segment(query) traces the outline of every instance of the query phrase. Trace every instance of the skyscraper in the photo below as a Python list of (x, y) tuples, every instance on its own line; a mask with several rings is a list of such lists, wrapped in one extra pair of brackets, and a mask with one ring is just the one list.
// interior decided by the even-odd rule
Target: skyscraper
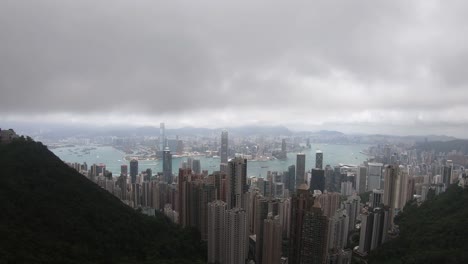
[(199, 229), (203, 240), (207, 240), (208, 236), (208, 227), (209, 229), (208, 220), (208, 203), (212, 202), (216, 200), (216, 190), (213, 184), (202, 183), (200, 186), (199, 196), (198, 200), (199, 204), (197, 207), (199, 208), (199, 215), (198, 213), (199, 221)]
[(381, 206), (383, 203), (383, 197), (384, 191), (382, 190), (374, 189), (370, 195), (370, 199), (369, 200), (371, 207), (374, 208), (381, 207)]
[(263, 238), (263, 248), (262, 253), (263, 259), (261, 263), (264, 264), (276, 264), (280, 263), (280, 259), (282, 254), (282, 228), (278, 214), (274, 217), (272, 213), (269, 213), (267, 217), (264, 221), (263, 232), (264, 237)]
[(220, 157), (221, 159), (221, 163), (222, 163), (226, 164), (228, 161), (228, 132), (225, 130), (223, 130), (221, 136), (221, 153)]
[(367, 191), (371, 191), (374, 189), (381, 189), (382, 173), (382, 168), (383, 164), (381, 163), (368, 163), (368, 167), (367, 174), (368, 174), (367, 179)]
[(326, 258), (328, 250), (328, 242), (329, 222), (328, 218), (323, 213), (319, 202), (316, 199), (313, 206), (311, 210), (306, 212), (304, 216), (304, 220), (302, 230), (300, 257), (300, 263), (304, 263), (321, 264), (326, 262)]
[(128, 172), (128, 166), (126, 165), (121, 165), (121, 176), (127, 176)]
[(296, 166), (296, 190), (301, 184), (305, 183), (305, 154), (301, 153), (299, 153), (298, 155), (297, 153)]
[(242, 208), (246, 209), (245, 200), (245, 195), (248, 189), (247, 182), (247, 160), (239, 157), (237, 157), (228, 163), (227, 186), (227, 209), (238, 208)]
[(292, 197), (291, 202), (291, 222), (290, 227), (289, 254), (289, 263), (301, 263), (302, 233), (304, 219), (306, 212), (310, 211), (313, 205), (314, 199), (313, 194), (308, 191), (307, 185), (304, 182), (302, 185), (298, 186), (297, 190)]
[(264, 230), (264, 221), (268, 215), (268, 199), (261, 196), (257, 196), (255, 202), (255, 221), (254, 232), (256, 236), (256, 240), (255, 261), (257, 263), (262, 263), (263, 256)]
[(235, 208), (230, 210), (226, 211), (225, 218), (225, 262), (223, 263), (230, 264), (244, 264), (247, 258), (248, 239), (247, 234), (247, 219), (246, 210), (239, 208)]
[(341, 195), (338, 193), (324, 193), (315, 198), (316, 199), (320, 202), (322, 210), (325, 216), (329, 217), (330, 218), (334, 216), (337, 210), (340, 206), (340, 201)]
[(322, 169), (312, 169), (311, 177), (310, 190), (312, 192), (315, 190), (319, 190), (323, 193), (325, 189), (325, 171)]
[(285, 186), (289, 191), (291, 193), (295, 192), (296, 174), (296, 169), (295, 165), (290, 165), (288, 168), (288, 175), (287, 173), (288, 179), (287, 186)]
[(172, 182), (172, 156), (168, 147), (166, 147), (163, 152), (163, 180), (169, 184), (173, 183)]
[(388, 165), (385, 167), (384, 194), (383, 205), (390, 207), (389, 218), (391, 225), (393, 225), (393, 219), (395, 215), (395, 209), (397, 205), (397, 198), (399, 195), (400, 190), (398, 188), (398, 169), (397, 165)]
[(361, 215), (361, 226), (359, 246), (358, 252), (362, 254), (366, 254), (372, 250), (376, 248), (384, 242), (386, 238), (387, 225), (388, 221), (388, 211), (381, 208), (376, 208)]
[(165, 129), (165, 125), (164, 123), (160, 123), (160, 130), (159, 145), (159, 149), (161, 152), (164, 151), (164, 150), (166, 146)]
[(359, 166), (357, 171), (356, 184), (356, 192), (360, 194), (361, 193), (366, 192), (367, 176), (367, 167), (363, 166)]
[(315, 168), (319, 169), (323, 169), (323, 152), (321, 150), (317, 150), (316, 153), (316, 161)]
[(192, 169), (195, 174), (199, 174), (201, 173), (201, 169), (200, 160), (198, 159), (193, 159), (192, 162)]
[(345, 209), (340, 209), (334, 213), (334, 215), (330, 218), (329, 239), (329, 249), (333, 252), (338, 252), (342, 250), (346, 247), (349, 229), (349, 221), (348, 216)]
[(130, 162), (130, 172), (131, 182), (132, 184), (136, 183), (136, 177), (138, 174), (138, 160), (134, 159), (133, 158)]
[(452, 175), (452, 167), (447, 165), (446, 165), (442, 167), (442, 182), (445, 186), (445, 188), (448, 188), (449, 184), (450, 186)]
[(217, 200), (212, 202), (208, 203), (208, 263), (224, 263), (224, 259), (225, 249), (224, 247), (225, 243), (225, 221), (226, 203), (219, 200)]
[(373, 221), (374, 216), (372, 212), (367, 212), (363, 214), (361, 214), (361, 226), (359, 244), (358, 252), (362, 254), (367, 254), (370, 250), (371, 245), (372, 241)]

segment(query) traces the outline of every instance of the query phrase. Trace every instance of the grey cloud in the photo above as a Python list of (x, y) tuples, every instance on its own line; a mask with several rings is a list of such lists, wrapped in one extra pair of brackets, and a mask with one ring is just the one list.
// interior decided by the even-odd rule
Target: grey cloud
[[(32, 1), (0, 1), (0, 90), (0, 115), (69, 113), (79, 115), (113, 112), (173, 115), (207, 111), (220, 112), (235, 108), (274, 110), (281, 108), (285, 124), (298, 113), (313, 113), (320, 123), (338, 116), (362, 116), (360, 112), (369, 112), (375, 116), (386, 111), (404, 111), (427, 114), (466, 105), (468, 77), (467, 69), (468, 39), (465, 28), (467, 5), (464, 1), (453, 2), (437, 1), (291, 1), (169, 1)], [(274, 119), (263, 115), (265, 120)]]

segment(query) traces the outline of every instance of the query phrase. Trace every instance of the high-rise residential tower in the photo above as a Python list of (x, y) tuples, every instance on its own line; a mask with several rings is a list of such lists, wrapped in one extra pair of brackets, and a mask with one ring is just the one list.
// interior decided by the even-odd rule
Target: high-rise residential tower
[(278, 215), (275, 216), (270, 212), (267, 217), (264, 221), (263, 232), (264, 238), (262, 253), (263, 257), (262, 264), (276, 264), (280, 263), (282, 252), (282, 227), (280, 221), (280, 219)]
[(383, 204), (389, 207), (389, 219), (392, 226), (393, 224), (393, 219), (395, 215), (395, 209), (398, 207), (397, 202), (399, 195), (400, 190), (399, 188), (398, 169), (398, 165), (387, 165), (385, 168), (385, 177), (384, 184), (385, 182), (384, 189)]
[(224, 249), (225, 241), (225, 223), (226, 203), (219, 200), (217, 200), (212, 202), (208, 203), (208, 263), (225, 263), (224, 261), (225, 247)]
[(225, 216), (225, 262), (223, 263), (230, 264), (244, 264), (247, 258), (248, 254), (248, 241), (247, 232), (248, 228), (247, 223), (247, 219), (246, 210), (239, 208), (234, 208), (226, 211)]
[(236, 156), (236, 158), (228, 162), (227, 185), (227, 209), (238, 208), (242, 208), (246, 209), (245, 200), (248, 189), (247, 182), (247, 160)]

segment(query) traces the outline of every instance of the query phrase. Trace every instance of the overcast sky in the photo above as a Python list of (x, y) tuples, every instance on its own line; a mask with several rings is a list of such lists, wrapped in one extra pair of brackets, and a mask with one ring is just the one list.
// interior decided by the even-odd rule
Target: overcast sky
[(166, 1), (0, 0), (0, 125), (11, 121), (102, 124), (156, 125), (165, 121), (168, 127), (194, 126), (199, 127), (225, 127), (243, 125), (284, 125), (292, 129), (335, 129), (345, 132), (403, 134), (445, 134), (468, 138), (468, 1), (375, 1), (198, 1)]

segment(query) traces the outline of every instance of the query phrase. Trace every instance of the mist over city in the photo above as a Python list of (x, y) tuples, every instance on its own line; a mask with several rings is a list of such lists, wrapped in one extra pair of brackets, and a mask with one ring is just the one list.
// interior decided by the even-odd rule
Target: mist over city
[(1, 0), (0, 9), (0, 227), (0, 263), (162, 263), (269, 264), (468, 263), (468, 228), (464, 228), (468, 214), (468, 69), (468, 1), (417, 0), (413, 1), (344, 1), (247, 1), (53, 0)]

